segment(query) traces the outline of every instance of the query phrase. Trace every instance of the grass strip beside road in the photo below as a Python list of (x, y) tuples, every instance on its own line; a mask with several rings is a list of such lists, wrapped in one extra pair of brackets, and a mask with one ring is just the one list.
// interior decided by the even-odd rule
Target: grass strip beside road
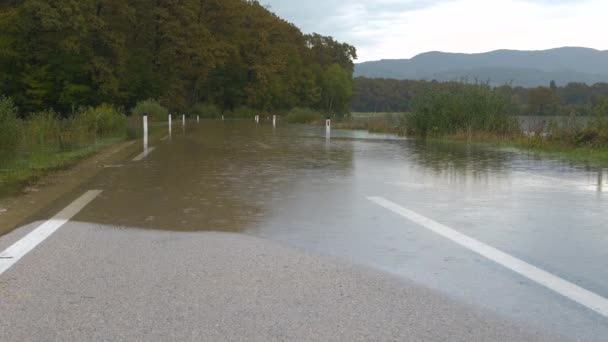
[(67, 169), (74, 165), (80, 161), (95, 154), (105, 147), (125, 141), (125, 138), (108, 138), (101, 139), (95, 144), (73, 149), (66, 151), (40, 150), (9, 160), (4, 160), (0, 169), (0, 197), (9, 196), (17, 193), (29, 185), (51, 172)]

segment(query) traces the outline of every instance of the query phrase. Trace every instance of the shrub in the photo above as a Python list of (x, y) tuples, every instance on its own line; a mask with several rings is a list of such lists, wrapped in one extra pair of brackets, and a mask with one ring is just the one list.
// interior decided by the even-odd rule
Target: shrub
[(241, 106), (232, 111), (230, 116), (234, 118), (252, 118), (256, 115), (255, 110), (245, 106)]
[(191, 107), (189, 113), (196, 117), (198, 115), (202, 118), (216, 118), (220, 116), (220, 111), (218, 107), (213, 104), (202, 103), (198, 103)]
[(410, 134), (422, 136), (433, 135), (445, 135), (463, 133), (471, 134), (478, 133), (489, 133), (503, 135), (516, 133), (519, 129), (516, 118), (509, 114), (514, 110), (511, 100), (485, 84), (468, 84), (451, 82), (438, 84), (414, 103), (414, 109), (412, 115), (408, 116), (407, 125)]
[(131, 111), (133, 115), (138, 116), (143, 116), (144, 113), (147, 113), (150, 119), (156, 121), (166, 121), (169, 113), (168, 109), (163, 106), (157, 101), (152, 99), (147, 100), (138, 102), (136, 106)]
[(123, 134), (125, 133), (127, 120), (125, 115), (116, 108), (106, 104), (105, 104), (92, 108), (88, 108), (80, 112), (77, 116), (82, 122), (87, 131), (98, 137), (103, 137), (107, 136)]
[(58, 146), (61, 139), (61, 133), (60, 120), (58, 114), (52, 110), (48, 110), (31, 114), (27, 120), (23, 122), (22, 130), (24, 146), (26, 146), (28, 150), (35, 149), (47, 149), (51, 147)]
[(293, 108), (288, 114), (286, 118), (287, 122), (292, 123), (311, 123), (317, 121), (323, 121), (323, 116), (322, 114), (311, 109), (305, 108)]
[(0, 95), (0, 154), (13, 154), (16, 150), (19, 140), (19, 126), (17, 118), (17, 109), (11, 99)]

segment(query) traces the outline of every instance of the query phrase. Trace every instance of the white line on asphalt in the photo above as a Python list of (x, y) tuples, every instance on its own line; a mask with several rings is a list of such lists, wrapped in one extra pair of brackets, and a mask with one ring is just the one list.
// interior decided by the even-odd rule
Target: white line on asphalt
[(119, 152), (125, 148), (130, 146), (134, 144), (135, 142), (136, 141), (132, 141), (130, 142), (125, 144), (112, 151), (111, 154), (115, 154)]
[(151, 147), (149, 148), (148, 148), (133, 159), (133, 161), (140, 161), (147, 157), (149, 154), (155, 150), (155, 147)]
[(257, 145), (263, 149), (272, 149), (272, 147), (264, 143), (260, 142), (256, 142)]
[(13, 244), (0, 254), (0, 276), (23, 257), (60, 228), (92, 201), (103, 191), (99, 190), (92, 190), (85, 193), (49, 220), (45, 222), (21, 239)]
[(453, 229), (448, 227), (381, 197), (368, 197), (369, 200), (379, 205), (454, 242), (503, 266), (531, 280), (596, 312), (605, 317), (608, 317), (608, 299), (583, 288), (527, 263), (486, 244), (460, 233)]

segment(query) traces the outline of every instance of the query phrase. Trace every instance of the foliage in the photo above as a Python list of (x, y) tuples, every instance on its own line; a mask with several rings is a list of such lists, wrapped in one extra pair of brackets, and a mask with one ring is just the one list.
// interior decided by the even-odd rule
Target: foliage
[(266, 112), (258, 111), (246, 106), (241, 106), (231, 111), (225, 111), (224, 113), (225, 117), (231, 118), (246, 119), (244, 118), (250, 119), (254, 118), (255, 115), (260, 115), (260, 117), (264, 117), (268, 114)]
[(19, 135), (19, 127), (17, 119), (17, 109), (14, 105), (11, 99), (0, 95), (0, 158), (4, 158), (14, 153), (18, 143)]
[(216, 105), (207, 103), (196, 103), (189, 111), (190, 114), (196, 116), (198, 115), (202, 118), (217, 118), (221, 115), (221, 111)]
[(101, 0), (26, 0), (10, 1), (0, 7), (0, 92), (12, 97), (18, 107), (25, 112), (35, 112), (51, 108), (66, 117), (76, 108), (111, 103), (123, 108), (132, 108), (141, 100), (152, 98), (176, 112), (184, 112), (198, 103), (214, 103), (223, 111), (231, 111), (244, 106), (260, 111), (285, 110), (300, 106), (326, 111), (330, 106), (338, 112), (347, 110), (348, 95), (343, 88), (352, 78), (356, 51), (354, 47), (317, 34), (305, 35), (295, 26), (279, 18), (257, 1), (231, 0), (131, 1)]
[[(513, 87), (507, 84), (494, 89), (499, 93), (512, 101), (512, 115), (570, 115), (574, 112), (578, 115), (593, 115), (593, 110), (595, 106), (608, 96), (608, 83), (600, 83), (590, 86), (583, 83), (570, 83), (564, 86), (553, 86), (528, 89), (520, 87)], [(384, 79), (355, 78), (354, 83), (354, 91), (352, 109), (357, 112), (411, 112), (416, 99), (433, 90), (439, 82), (433, 81), (400, 80)]]
[(108, 105), (82, 109), (67, 118), (62, 117), (56, 112), (52, 110), (45, 110), (30, 114), (24, 119), (20, 120), (16, 119), (16, 109), (10, 99), (5, 97), (0, 97), (0, 171), (0, 197), (8, 190), (17, 190), (24, 184), (48, 171), (68, 166), (74, 162), (93, 153), (106, 144), (126, 138), (127, 117), (117, 109)]
[(123, 134), (126, 127), (127, 119), (125, 115), (116, 108), (106, 104), (102, 104), (102, 105), (85, 109), (77, 114), (77, 119), (81, 120), (87, 131), (98, 137), (104, 137), (119, 134)]
[(326, 112), (330, 113), (345, 114), (348, 112), (352, 95), (352, 79), (347, 70), (346, 70), (338, 64), (331, 64), (326, 70), (324, 74), (323, 85), (324, 92), (322, 94)]
[(152, 99), (142, 101), (138, 102), (135, 107), (131, 111), (131, 113), (136, 116), (142, 116), (147, 113), (150, 120), (161, 121), (166, 121), (169, 114), (169, 110), (163, 106), (157, 101)]
[(62, 132), (61, 131), (62, 121), (57, 113), (51, 109), (30, 114), (27, 120), (23, 121), (21, 131), (22, 135), (22, 139), (20, 148), (27, 151), (36, 150), (50, 150), (60, 145)]
[(299, 124), (307, 123), (311, 123), (321, 121), (323, 120), (323, 115), (318, 112), (308, 108), (294, 108), (287, 115), (286, 119), (288, 123), (301, 123)]
[(511, 110), (510, 101), (490, 86), (483, 84), (469, 84), (452, 82), (450, 83), (435, 84), (431, 91), (421, 97), (415, 102), (412, 113), (407, 120), (407, 127), (411, 134), (422, 136), (432, 135), (436, 136), (463, 133), (491, 133), (499, 135), (512, 134), (520, 128), (514, 117), (510, 116)]

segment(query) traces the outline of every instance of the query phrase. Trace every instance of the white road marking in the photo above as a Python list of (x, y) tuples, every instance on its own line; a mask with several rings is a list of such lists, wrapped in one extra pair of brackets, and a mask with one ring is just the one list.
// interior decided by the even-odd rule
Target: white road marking
[(45, 222), (21, 239), (9, 247), (0, 254), (0, 276), (16, 263), (24, 256), (50, 236), (60, 228), (92, 201), (101, 194), (102, 190), (92, 190), (85, 193), (49, 220)]
[(534, 266), (470, 237), (458, 232), (453, 229), (448, 227), (381, 197), (368, 197), (369, 200), (379, 205), (456, 243), (507, 268), (551, 290), (596, 312), (605, 317), (608, 317), (608, 299), (601, 296)]
[(147, 157), (148, 155), (156, 149), (155, 147), (151, 147), (146, 149), (145, 150), (133, 159), (133, 161), (140, 161)]
[(257, 145), (263, 149), (272, 149), (272, 147), (264, 143), (260, 142), (256, 142)]

